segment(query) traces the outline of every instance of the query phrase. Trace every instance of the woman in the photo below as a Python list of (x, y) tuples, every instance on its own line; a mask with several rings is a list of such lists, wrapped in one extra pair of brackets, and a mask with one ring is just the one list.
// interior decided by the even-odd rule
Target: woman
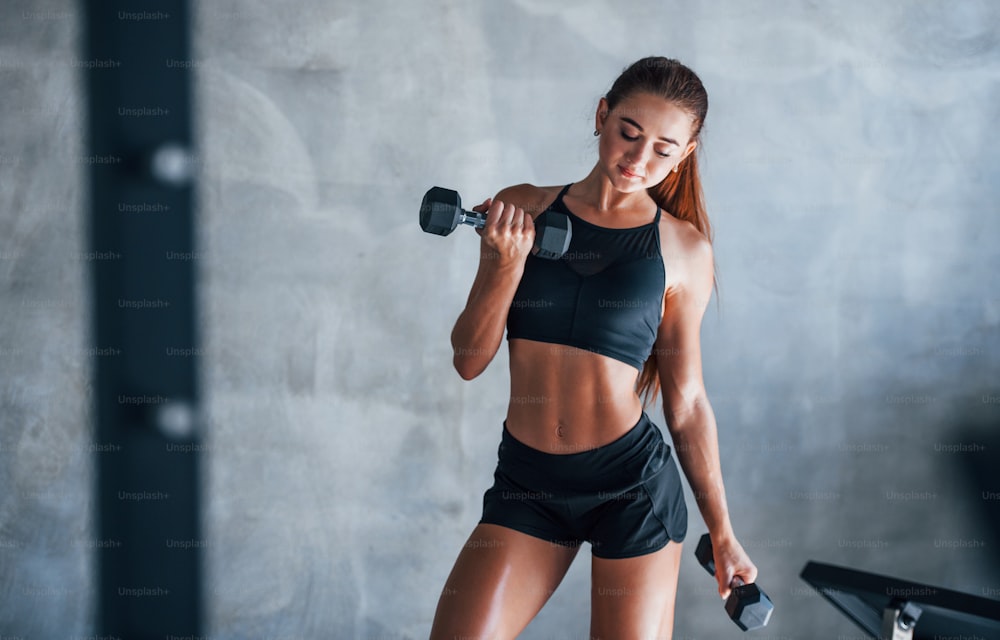
[[(559, 187), (512, 186), (475, 208), (487, 212), (478, 270), (468, 300), (453, 329), (454, 366), (465, 380), (481, 374), (497, 352), (506, 327), (509, 348), (511, 397), (503, 429), (494, 484), (484, 495), (483, 517), (459, 555), (440, 598), (431, 638), (515, 638), (538, 612), (561, 581), (584, 540), (592, 549), (591, 637), (617, 640), (671, 637), (677, 579), (688, 518), (679, 476), (668, 446), (643, 410), (661, 389), (665, 418), (680, 462), (711, 534), (720, 596), (727, 597), (734, 576), (753, 583), (758, 572), (736, 539), (729, 519), (720, 467), (715, 419), (703, 384), (700, 357), (700, 323), (715, 281), (710, 227), (704, 209), (695, 151), (707, 111), (707, 95), (697, 75), (675, 60), (658, 57), (639, 60), (624, 71), (597, 107), (594, 136), (600, 136), (598, 162), (582, 181)], [(572, 244), (560, 261), (531, 256), (535, 221), (543, 223), (548, 211), (568, 214), (573, 224)]]

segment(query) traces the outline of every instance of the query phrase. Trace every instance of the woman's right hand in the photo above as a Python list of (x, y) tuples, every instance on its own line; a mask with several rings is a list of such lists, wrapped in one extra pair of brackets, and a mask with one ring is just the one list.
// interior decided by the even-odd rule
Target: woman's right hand
[(534, 243), (534, 225), (532, 217), (524, 212), (522, 208), (496, 200), (488, 199), (471, 210), (486, 214), (485, 227), (476, 230), (482, 239), (482, 249), (484, 256), (489, 256), (497, 260), (497, 266), (522, 266)]

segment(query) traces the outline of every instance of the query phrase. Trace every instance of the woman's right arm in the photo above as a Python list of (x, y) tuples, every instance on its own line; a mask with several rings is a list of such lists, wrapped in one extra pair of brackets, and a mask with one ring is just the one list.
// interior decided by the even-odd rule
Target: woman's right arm
[(463, 379), (471, 380), (484, 371), (495, 355), (501, 343), (509, 309), (524, 269), (525, 260), (533, 245), (534, 235), (533, 219), (520, 208), (509, 202), (514, 188), (508, 188), (498, 193), (495, 199), (486, 201), (472, 210), (487, 213), (485, 226), (477, 231), (481, 237), (479, 266), (465, 307), (457, 319), (451, 335), (454, 367)]

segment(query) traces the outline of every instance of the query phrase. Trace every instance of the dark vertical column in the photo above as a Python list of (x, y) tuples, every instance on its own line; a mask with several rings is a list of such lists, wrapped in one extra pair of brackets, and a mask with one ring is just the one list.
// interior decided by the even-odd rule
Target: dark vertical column
[(115, 357), (95, 358), (94, 383), (96, 426), (96, 481), (98, 600), (98, 634), (134, 639), (201, 634), (200, 533), (199, 470), (200, 443), (195, 290), (196, 253), (193, 243), (194, 152), (192, 147), (189, 19), (186, 1), (166, 0), (155, 3), (84, 1), (84, 53), (79, 64), (86, 80), (88, 130), (86, 163), (89, 169), (89, 250), (102, 258), (91, 261), (93, 347), (115, 351)]

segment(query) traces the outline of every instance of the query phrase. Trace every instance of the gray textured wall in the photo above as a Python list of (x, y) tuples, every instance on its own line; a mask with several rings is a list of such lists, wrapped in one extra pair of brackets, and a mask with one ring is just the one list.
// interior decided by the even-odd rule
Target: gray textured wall
[[(992, 428), (1000, 422), (1000, 302), (994, 277), (1000, 267), (996, 132), (1000, 99), (1000, 5), (990, 0), (817, 3), (728, 0), (713, 3), (501, 0), (473, 4), (443, 0), (273, 3), (212, 0), (198, 7), (195, 45), (202, 168), (200, 257), (208, 436), (206, 532), (210, 631), (213, 638), (423, 638), (451, 563), (476, 520), (491, 475), (507, 393), (506, 353), (474, 382), (463, 383), (451, 369), (448, 335), (474, 275), (478, 245), (471, 231), (446, 240), (421, 234), (415, 222), (419, 197), (433, 183), (458, 188), (470, 204), (514, 183), (561, 184), (583, 178), (597, 156), (590, 125), (596, 102), (625, 64), (650, 53), (678, 57), (700, 73), (711, 99), (702, 159), (721, 281), (721, 304), (709, 306), (703, 329), (705, 377), (718, 419), (732, 518), (778, 608), (768, 634), (772, 638), (858, 637), (858, 632), (796, 576), (810, 558), (998, 597), (1000, 584), (987, 562), (1000, 542), (984, 528), (978, 506), (997, 502), (959, 479), (968, 457), (950, 445), (981, 443), (964, 425)], [(0, 636), (70, 638), (93, 630), (90, 409), (88, 349), (81, 82), (79, 17), (74, 3), (7, 1), (0, 10), (0, 546)], [(687, 550), (682, 568), (676, 638), (736, 637), (707, 578)], [(587, 630), (589, 556), (585, 551), (524, 639), (582, 638)], [(705, 530), (693, 509), (689, 541)]]

